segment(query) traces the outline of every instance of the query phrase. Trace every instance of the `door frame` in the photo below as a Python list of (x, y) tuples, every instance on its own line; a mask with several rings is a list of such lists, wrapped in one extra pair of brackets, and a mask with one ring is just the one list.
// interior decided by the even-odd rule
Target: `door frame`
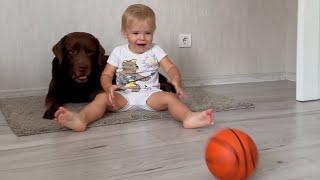
[(297, 63), (296, 70), (297, 74), (296, 81), (296, 100), (300, 101), (304, 101), (315, 100), (320, 99), (320, 61), (319, 57), (320, 43), (320, 25), (319, 20), (320, 4), (319, 0), (298, 0), (298, 12), (297, 51)]

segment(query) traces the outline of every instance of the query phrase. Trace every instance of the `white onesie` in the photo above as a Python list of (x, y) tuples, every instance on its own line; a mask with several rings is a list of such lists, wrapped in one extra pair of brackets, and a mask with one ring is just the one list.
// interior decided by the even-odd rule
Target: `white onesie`
[(125, 107), (119, 111), (134, 110), (154, 110), (148, 106), (146, 102), (150, 95), (156, 92), (160, 92), (159, 75), (159, 64), (162, 59), (167, 55), (160, 47), (154, 44), (152, 46), (149, 50), (141, 54), (134, 53), (129, 49), (128, 44), (119, 46), (114, 49), (109, 57), (107, 62), (112, 65), (116, 67), (116, 83), (122, 87), (120, 91), (116, 91), (127, 99), (128, 103)]

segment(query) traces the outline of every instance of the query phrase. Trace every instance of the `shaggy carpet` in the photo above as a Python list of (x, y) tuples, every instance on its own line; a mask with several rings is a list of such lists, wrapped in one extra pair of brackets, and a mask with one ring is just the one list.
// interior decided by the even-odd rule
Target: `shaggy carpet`
[[(66, 130), (66, 128), (61, 127), (53, 120), (42, 119), (42, 116), (45, 110), (44, 102), (45, 96), (33, 96), (31, 97), (8, 98), (0, 99), (0, 110), (3, 114), (8, 124), (8, 125), (17, 136), (25, 136)], [(185, 103), (193, 110), (200, 110), (208, 108), (213, 108), (215, 112), (239, 109), (243, 109), (254, 108), (254, 104), (247, 102), (240, 102), (231, 97), (227, 97), (220, 95), (214, 93), (214, 88), (209, 86), (204, 87), (192, 87), (186, 88), (187, 97)], [(166, 111), (157, 112), (143, 111), (129, 111), (125, 112), (107, 113), (103, 118), (91, 124), (90, 127), (101, 126), (139, 121), (152, 120), (160, 120), (166, 118), (171, 118), (170, 114)], [(87, 103), (79, 103), (75, 104), (68, 104), (65, 106), (78, 112)]]

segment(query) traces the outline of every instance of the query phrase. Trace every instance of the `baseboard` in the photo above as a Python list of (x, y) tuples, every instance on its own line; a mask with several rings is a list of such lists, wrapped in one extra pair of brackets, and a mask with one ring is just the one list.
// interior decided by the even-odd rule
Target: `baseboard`
[(290, 72), (286, 72), (286, 76), (285, 74), (287, 80), (296, 82), (296, 73)]
[[(231, 84), (238, 83), (259, 82), (268, 81), (290, 80), (286, 78), (290, 77), (285, 73), (281, 72), (276, 72), (278, 73), (257, 73), (253, 74), (235, 75), (224, 75), (220, 76), (214, 75), (210, 76), (200, 77), (185, 78), (183, 79), (183, 83), (185, 87), (199, 86), (208, 85)], [(295, 75), (293, 73), (291, 78), (295, 80)]]
[(6, 90), (0, 90), (0, 99), (3, 98), (23, 97), (30, 96), (35, 96), (46, 95), (48, 88), (43, 88), (43, 87), (41, 88), (28, 88), (24, 89)]
[[(196, 86), (211, 85), (228, 84), (239, 83), (258, 82), (269, 81), (286, 80), (295, 81), (295, 73), (284, 73), (278, 72), (280, 73), (261, 73), (242, 75), (225, 75), (219, 76), (215, 75), (209, 76), (202, 76), (189, 78), (185, 78), (183, 79), (183, 83), (185, 87), (191, 87)], [(48, 88), (43, 87), (41, 88), (31, 88), (11, 90), (0, 90), (0, 98), (20, 97), (27, 96), (35, 96), (46, 95)]]

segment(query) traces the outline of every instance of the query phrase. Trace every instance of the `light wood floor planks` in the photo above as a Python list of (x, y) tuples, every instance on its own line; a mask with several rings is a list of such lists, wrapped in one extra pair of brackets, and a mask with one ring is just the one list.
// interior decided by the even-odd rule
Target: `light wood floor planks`
[(216, 123), (213, 127), (191, 130), (182, 129), (181, 124), (170, 119), (160, 121), (155, 120), (92, 128), (83, 133), (77, 133), (68, 131), (23, 137), (15, 137), (0, 113), (0, 180), (28, 179), (33, 180), (68, 180), (73, 179), (82, 180), (148, 180), (152, 179), (161, 180), (206, 180), (213, 179), (206, 166), (204, 159), (204, 153), (207, 140), (212, 133), (224, 127), (240, 128), (250, 134), (257, 144), (260, 155), (258, 170), (252, 179), (319, 179), (320, 173), (320, 122), (320, 101), (302, 102), (295, 101), (295, 83), (287, 81), (223, 85), (215, 86), (215, 92), (243, 100), (247, 100), (255, 104), (256, 109), (222, 112), (216, 113)]

